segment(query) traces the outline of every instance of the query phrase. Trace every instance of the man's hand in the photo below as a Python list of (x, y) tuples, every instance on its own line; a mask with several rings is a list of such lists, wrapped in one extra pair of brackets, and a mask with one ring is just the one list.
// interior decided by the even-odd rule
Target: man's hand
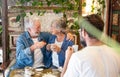
[(38, 47), (36, 48), (41, 48), (45, 46), (46, 44), (46, 42), (42, 41), (41, 42), (37, 42), (34, 44)]
[(65, 54), (66, 58), (70, 58), (73, 53), (73, 48), (70, 46), (69, 46), (66, 51), (66, 56)]
[(68, 63), (70, 59), (73, 52), (73, 48), (70, 46), (69, 46), (66, 51), (66, 55), (65, 56), (66, 58), (64, 64), (63, 69), (61, 73), (61, 77), (63, 77), (64, 73), (65, 73), (68, 66)]
[(34, 51), (35, 49), (44, 47), (46, 44), (46, 42), (42, 41), (41, 42), (37, 42), (35, 43), (30, 47), (31, 51)]

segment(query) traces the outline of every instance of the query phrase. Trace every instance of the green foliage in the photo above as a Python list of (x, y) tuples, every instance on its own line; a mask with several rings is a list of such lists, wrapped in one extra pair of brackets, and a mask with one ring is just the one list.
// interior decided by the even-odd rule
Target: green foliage
[(38, 5), (38, 2), (36, 1), (35, 0), (32, 4), (32, 6), (34, 6)]
[(40, 15), (41, 11), (38, 10), (38, 17)]
[(32, 14), (34, 13), (30, 12), (29, 11), (30, 15), (34, 15)]
[(20, 19), (22, 17), (19, 15), (17, 15), (16, 20), (17, 23)]
[(74, 18), (77, 18), (78, 16), (78, 12), (74, 12), (73, 15)]
[(52, 2), (48, 0), (46, 0), (48, 6), (50, 6)]
[(57, 8), (59, 9), (54, 9), (53, 12), (57, 14), (61, 12), (62, 12), (62, 8)]
[[(78, 14), (78, 9), (80, 6), (80, 0), (45, 0), (48, 7), (53, 6), (51, 5), (55, 5), (62, 8), (54, 9), (53, 10), (54, 13), (58, 13), (62, 12), (65, 18), (66, 16), (66, 12), (69, 11), (74, 11), (73, 16), (74, 18), (78, 17), (79, 13)], [(43, 7), (44, 5), (44, 1), (40, 0), (19, 0), (19, 2), (22, 6), (23, 5), (26, 3), (31, 2), (32, 6), (35, 7), (35, 6), (39, 7)], [(97, 10), (97, 13), (100, 14), (102, 13), (102, 11), (105, 7), (105, 0), (97, 0), (97, 1), (100, 6), (101, 7), (97, 8), (93, 5), (90, 7), (92, 8), (91, 12), (95, 12), (93, 11)], [(25, 17), (26, 15), (25, 11), (24, 13), (24, 8), (22, 8), (23, 12), (21, 14), (16, 17), (16, 21), (18, 21), (22, 18), (20, 17)], [(75, 29), (74, 30), (79, 28), (79, 27), (75, 22), (72, 27), (71, 25), (71, 29)], [(45, 11), (37, 10), (36, 10), (39, 16), (40, 15), (44, 15)], [(85, 1), (82, 5), (84, 8), (86, 5)], [(34, 13), (30, 12), (29, 11), (30, 15), (34, 15), (32, 14)], [(93, 0), (92, 3), (95, 4), (95, 0)]]
[[(97, 0), (98, 4), (100, 7), (96, 7), (93, 5), (91, 6), (92, 8), (91, 12), (94, 12), (94, 10), (97, 10), (97, 14), (101, 15), (103, 10), (104, 10), (105, 6), (105, 0)], [(95, 4), (95, 1), (93, 0), (93, 2), (91, 3)]]
[(19, 0), (18, 2), (21, 4), (23, 4), (27, 2), (30, 2), (32, 0)]
[[(68, 20), (67, 22), (70, 29), (77, 35), (80, 34), (78, 32), (79, 26), (78, 21), (78, 17), (75, 18), (71, 20)], [(71, 23), (71, 21), (72, 21), (72, 22)]]
[[(78, 15), (79, 1), (80, 0), (45, 0), (48, 7), (53, 6), (51, 5), (55, 5), (62, 8), (54, 9), (53, 8), (53, 12), (58, 13), (63, 12), (65, 14), (66, 11), (71, 11), (69, 10), (77, 11), (75, 14), (76, 17)], [(36, 5), (37, 7), (41, 7), (44, 6), (43, 2), (45, 1), (33, 0), (20, 0), (15, 4), (21, 4), (19, 5), (26, 6), (23, 4), (26, 4), (30, 2), (34, 8)], [(21, 15), (23, 17), (27, 16), (26, 15), (24, 11), (26, 10), (24, 8), (20, 8), (23, 10), (22, 14), (21, 14), (16, 17), (16, 21), (19, 21), (21, 19)], [(37, 11), (38, 15), (42, 15), (46, 12), (44, 11), (39, 11), (41, 10)], [(33, 15), (32, 11), (31, 13), (30, 11), (30, 15)]]
[(85, 7), (86, 5), (85, 1), (82, 5), (82, 7)]
[(2, 25), (0, 25), (0, 36), (2, 33)]
[[(105, 0), (97, 0), (97, 2), (100, 7), (96, 7), (94, 4), (95, 4), (95, 0), (92, 0), (92, 4), (94, 5), (91, 5), (91, 12), (95, 12), (95, 10), (97, 14), (101, 15), (102, 13), (102, 12), (106, 6), (105, 5)], [(82, 7), (86, 7), (86, 2), (84, 2), (83, 4), (82, 2)]]
[[(16, 20), (16, 22), (20, 21), (21, 17), (24, 18), (26, 15), (27, 14), (23, 11), (21, 14), (17, 15)], [(30, 15), (32, 15), (32, 12), (30, 12)]]
[(39, 15), (41, 16), (45, 14), (46, 11), (41, 11)]

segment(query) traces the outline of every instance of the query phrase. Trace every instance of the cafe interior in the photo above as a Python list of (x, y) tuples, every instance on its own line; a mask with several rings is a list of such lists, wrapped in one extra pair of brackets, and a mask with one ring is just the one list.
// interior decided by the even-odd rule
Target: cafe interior
[[(79, 28), (77, 24), (76, 23), (78, 17), (80, 16), (84, 16), (93, 14), (97, 14), (100, 15), (103, 20), (105, 24), (104, 29), (104, 34), (108, 36), (113, 41), (117, 42), (118, 45), (120, 42), (120, 0), (0, 0), (0, 77), (7, 77), (5, 71), (6, 71), (15, 63), (16, 59), (16, 41), (20, 34), (26, 31), (26, 27), (27, 27), (26, 23), (32, 16), (37, 17), (39, 17), (41, 25), (41, 31), (46, 32), (50, 32), (50, 26), (53, 20), (58, 19), (62, 17), (67, 21), (68, 28), (72, 34), (73, 36), (73, 40), (74, 44), (78, 46), (77, 50), (81, 50), (83, 48), (80, 43), (79, 38), (78, 30)], [(41, 69), (37, 69), (36, 71), (38, 72), (33, 72), (31, 73), (36, 75), (32, 76), (23, 76), (23, 73), (28, 73), (28, 71), (31, 72), (31, 70), (36, 70), (31, 67), (26, 67), (23, 69), (19, 69), (11, 72), (9, 77), (60, 77), (60, 73), (59, 70), (53, 69), (45, 69), (47, 70)], [(51, 75), (53, 74), (57, 76), (55, 76)], [(108, 43), (111, 43), (109, 40)]]

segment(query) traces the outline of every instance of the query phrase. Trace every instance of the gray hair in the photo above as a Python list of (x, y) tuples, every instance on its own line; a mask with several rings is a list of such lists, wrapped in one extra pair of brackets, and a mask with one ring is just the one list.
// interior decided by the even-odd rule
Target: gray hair
[(37, 17), (28, 17), (30, 18), (26, 19), (25, 24), (25, 28), (26, 32), (28, 29), (33, 27), (34, 25), (34, 21), (39, 21), (41, 20)]
[(58, 29), (62, 30), (60, 31), (64, 33), (66, 29), (67, 25), (65, 19), (62, 18), (58, 20), (55, 20), (51, 23), (54, 24), (55, 24), (57, 29)]

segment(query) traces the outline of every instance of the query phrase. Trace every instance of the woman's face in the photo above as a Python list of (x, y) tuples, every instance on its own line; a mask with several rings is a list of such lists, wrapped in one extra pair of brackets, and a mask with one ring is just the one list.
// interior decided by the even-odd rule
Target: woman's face
[(56, 26), (57, 26), (54, 22), (51, 26), (51, 32), (53, 35), (57, 35), (60, 31)]

